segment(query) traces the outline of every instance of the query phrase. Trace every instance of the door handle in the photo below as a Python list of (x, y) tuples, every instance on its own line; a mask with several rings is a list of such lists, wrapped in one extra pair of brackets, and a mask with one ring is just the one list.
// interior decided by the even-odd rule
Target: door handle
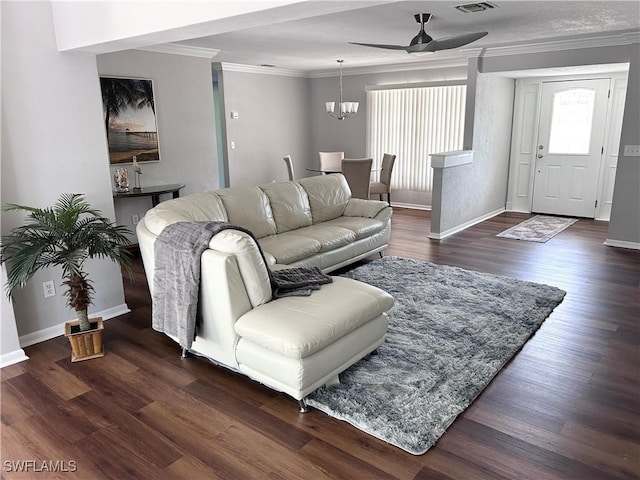
[(539, 159), (544, 157), (544, 155), (542, 154), (537, 154), (537, 158)]

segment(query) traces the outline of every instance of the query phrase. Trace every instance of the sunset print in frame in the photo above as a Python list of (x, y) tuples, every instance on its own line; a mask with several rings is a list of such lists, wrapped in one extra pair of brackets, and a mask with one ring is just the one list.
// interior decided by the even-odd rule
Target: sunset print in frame
[(159, 151), (154, 97), (152, 80), (131, 78), (109, 77), (100, 77), (104, 119), (107, 138), (110, 164), (131, 163), (135, 154), (138, 162), (151, 162), (160, 160)]

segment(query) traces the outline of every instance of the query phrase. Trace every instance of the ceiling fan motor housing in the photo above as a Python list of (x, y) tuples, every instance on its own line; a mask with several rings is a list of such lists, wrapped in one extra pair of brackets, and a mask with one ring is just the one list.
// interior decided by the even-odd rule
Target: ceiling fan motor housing
[(419, 44), (425, 44), (430, 42), (434, 39), (424, 31), (424, 27), (425, 23), (429, 21), (431, 17), (431, 13), (424, 13), (420, 14), (414, 14), (415, 21), (421, 24), (421, 29), (417, 35), (413, 37), (409, 45), (411, 46)]
[(417, 23), (421, 23), (423, 25), (426, 23), (428, 23), (432, 15), (429, 13), (423, 13), (419, 14), (415, 14), (414, 17)]

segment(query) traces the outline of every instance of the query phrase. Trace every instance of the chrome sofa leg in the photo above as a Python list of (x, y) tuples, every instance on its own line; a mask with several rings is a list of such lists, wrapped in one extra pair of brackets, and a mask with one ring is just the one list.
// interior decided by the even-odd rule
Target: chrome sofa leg
[(182, 348), (181, 357), (182, 358), (187, 358), (188, 354), (188, 349), (184, 348)]
[(298, 413), (299, 413), (303, 414), (308, 412), (309, 410), (304, 399), (300, 399), (299, 401), (298, 399)]

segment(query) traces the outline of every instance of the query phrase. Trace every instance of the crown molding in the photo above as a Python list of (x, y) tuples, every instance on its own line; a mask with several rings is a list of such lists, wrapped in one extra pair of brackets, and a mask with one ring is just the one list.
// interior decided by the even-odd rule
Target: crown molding
[(221, 50), (208, 48), (171, 43), (167, 43), (165, 44), (150, 45), (148, 46), (135, 48), (138, 50), (149, 51), (153, 52), (172, 54), (210, 59), (217, 55)]
[(626, 45), (634, 43), (640, 43), (640, 31), (626, 31), (619, 33), (594, 37), (567, 39), (561, 39), (520, 45), (502, 46), (489, 46), (477, 48), (462, 49), (460, 52), (468, 58), (481, 57), (490, 57), (516, 55), (542, 53), (558, 51), (602, 47)]
[[(420, 70), (431, 69), (438, 69), (458, 67), (467, 67), (467, 59), (463, 56), (457, 55), (453, 57), (425, 60), (416, 62), (393, 64), (376, 65), (357, 67), (343, 68), (343, 76)], [(244, 73), (264, 74), (294, 77), (301, 78), (316, 78), (335, 77), (339, 74), (337, 69), (328, 70), (310, 71), (309, 72), (271, 67), (257, 66), (224, 62), (214, 63), (214, 69), (221, 71), (230, 71)]]
[[(418, 70), (437, 69), (460, 67), (467, 67), (467, 58), (459, 55), (451, 56), (444, 58), (435, 58), (431, 57), (427, 60), (404, 63), (398, 63), (379, 65), (375, 65), (359, 67), (343, 68), (343, 76), (383, 73)], [(315, 78), (334, 77), (338, 75), (338, 70), (324, 70), (307, 72), (306, 76), (309, 78)]]
[(272, 75), (306, 78), (308, 77), (304, 72), (300, 71), (276, 68), (276, 67), (255, 66), (251, 65), (239, 64), (225, 62), (215, 63), (213, 68), (219, 71), (231, 71), (235, 72), (248, 73)]

